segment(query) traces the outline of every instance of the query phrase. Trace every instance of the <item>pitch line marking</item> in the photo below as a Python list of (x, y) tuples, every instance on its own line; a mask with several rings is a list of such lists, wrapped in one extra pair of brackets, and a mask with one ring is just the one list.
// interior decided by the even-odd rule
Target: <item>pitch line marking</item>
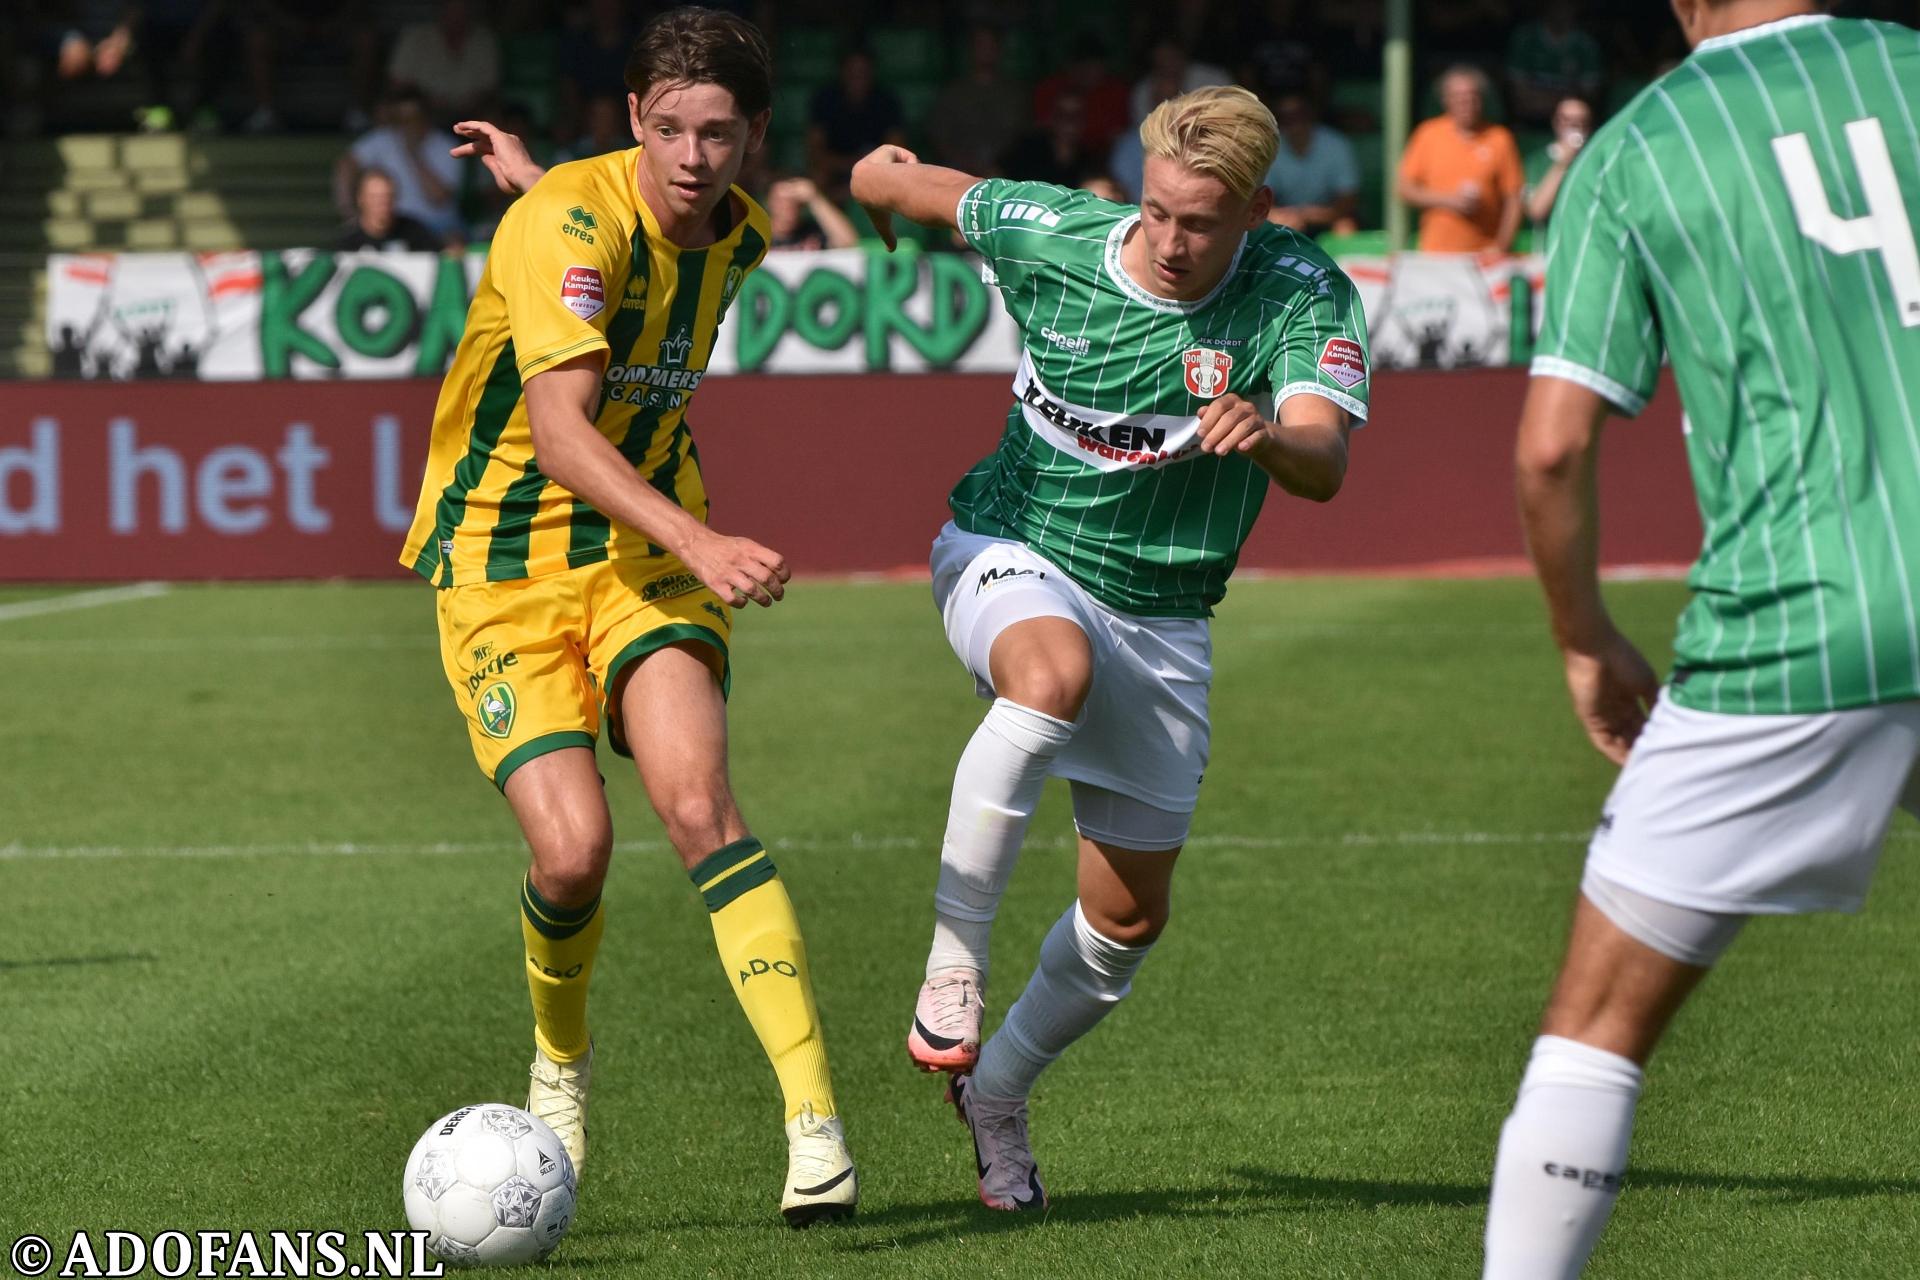
[[(0, 845), (0, 861), (73, 860), (130, 858), (221, 859), (252, 857), (375, 857), (454, 856), (524, 852), (524, 844), (514, 841), (388, 843), (343, 841), (208, 845), (31, 845), (15, 841)], [(1585, 845), (1591, 832), (1404, 831), (1388, 833), (1347, 832), (1318, 836), (1252, 836), (1225, 834), (1197, 836), (1188, 842), (1188, 848), (1278, 850), (1298, 848), (1417, 848), (1449, 845), (1535, 848)], [(768, 842), (771, 852), (807, 852), (921, 850), (937, 853), (939, 835), (877, 835), (855, 832), (832, 838), (781, 839)], [(667, 851), (665, 840), (620, 841), (615, 848), (632, 853)], [(1064, 835), (1027, 840), (1027, 848), (1067, 849), (1073, 842)], [(1900, 828), (1887, 833), (1887, 843), (1920, 843), (1920, 828)]]
[(0, 605), (0, 622), (85, 609), (131, 600), (144, 599), (166, 594), (170, 589), (166, 583), (144, 582), (129, 585), (78, 592)]

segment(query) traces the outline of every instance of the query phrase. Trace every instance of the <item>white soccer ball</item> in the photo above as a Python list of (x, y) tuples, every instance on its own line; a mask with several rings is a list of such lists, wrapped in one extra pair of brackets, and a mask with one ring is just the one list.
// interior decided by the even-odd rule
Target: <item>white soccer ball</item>
[(546, 1258), (565, 1234), (575, 1213), (576, 1171), (559, 1137), (541, 1120), (508, 1104), (491, 1103), (463, 1107), (435, 1121), (416, 1143), (406, 1165), (403, 1188), (406, 1214), (412, 1229), (429, 1233), (428, 1247), (446, 1263), (458, 1265), (514, 1265)]

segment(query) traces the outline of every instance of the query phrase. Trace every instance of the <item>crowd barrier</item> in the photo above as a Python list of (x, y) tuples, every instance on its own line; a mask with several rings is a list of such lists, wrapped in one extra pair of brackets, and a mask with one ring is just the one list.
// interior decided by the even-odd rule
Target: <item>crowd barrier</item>
[[(437, 386), (433, 380), (321, 382), (12, 383), (0, 387), (0, 581), (397, 577), (397, 552), (419, 491)], [(718, 527), (774, 545), (802, 575), (922, 568), (951, 483), (997, 441), (1010, 399), (1004, 375), (929, 374), (918, 376), (741, 376), (708, 380), (691, 415)], [(1294, 571), (1449, 571), (1517, 568), (1523, 548), (1512, 504), (1511, 445), (1526, 382), (1519, 369), (1382, 373), (1375, 378), (1373, 422), (1355, 436), (1346, 488), (1325, 506), (1273, 494), (1241, 561), (1247, 568)], [(1603, 450), (1604, 559), (1611, 564), (1679, 564), (1693, 558), (1701, 533), (1687, 476), (1677, 400), (1667, 387), (1638, 421), (1613, 423)]]

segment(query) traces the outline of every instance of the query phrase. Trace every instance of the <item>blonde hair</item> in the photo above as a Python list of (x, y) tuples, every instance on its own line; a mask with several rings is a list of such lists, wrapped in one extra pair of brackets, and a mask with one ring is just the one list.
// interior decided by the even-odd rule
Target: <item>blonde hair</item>
[(1248, 198), (1263, 184), (1278, 148), (1278, 127), (1272, 114), (1256, 95), (1240, 86), (1209, 86), (1167, 100), (1155, 108), (1139, 126), (1144, 155), (1164, 158), (1216, 179), (1242, 198)]

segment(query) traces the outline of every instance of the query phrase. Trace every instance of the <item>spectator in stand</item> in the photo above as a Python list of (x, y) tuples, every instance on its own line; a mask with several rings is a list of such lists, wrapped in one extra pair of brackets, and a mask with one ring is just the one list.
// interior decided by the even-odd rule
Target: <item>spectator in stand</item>
[[(1127, 193), (1128, 202), (1138, 201), (1142, 190), (1144, 154), (1138, 130), (1129, 128), (1114, 144), (1110, 152), (1107, 169), (1109, 176)], [(1164, 70), (1150, 74), (1150, 109), (1180, 94), (1179, 80), (1174, 72)]]
[(249, 0), (237, 8), (246, 52), (247, 76), (253, 107), (243, 126), (249, 133), (270, 133), (283, 127), (275, 102), (275, 63), (283, 48), (320, 49), (346, 55), (351, 99), (340, 121), (345, 132), (357, 133), (367, 128), (377, 89), (379, 33), (366, 0), (298, 0), (298, 4), (276, 0)]
[(1001, 39), (993, 27), (975, 26), (970, 33), (967, 69), (941, 89), (927, 121), (930, 157), (937, 163), (978, 175), (993, 175), (999, 155), (1023, 133), (1028, 122), (1026, 93), (1006, 78), (1001, 67)]
[(1071, 60), (1062, 69), (1039, 82), (1032, 97), (1032, 120), (1049, 120), (1056, 96), (1071, 89), (1081, 97), (1088, 146), (1102, 152), (1131, 131), (1128, 84), (1109, 70), (1106, 61), (1106, 51), (1099, 38), (1090, 31), (1081, 33), (1072, 46)]
[(1511, 87), (1515, 121), (1531, 126), (1547, 122), (1560, 100), (1573, 96), (1590, 102), (1596, 98), (1603, 84), (1604, 62), (1599, 42), (1577, 25), (1578, 8), (1573, 0), (1548, 0), (1539, 19), (1516, 28), (1507, 49), (1507, 73)]
[(140, 15), (136, 6), (129, 4), (92, 5), (76, 3), (56, 3), (45, 6), (41, 19), (55, 46), (55, 66), (61, 80), (76, 80), (94, 76), (104, 79), (115, 77), (125, 67), (134, 49), (134, 32)]
[(811, 251), (857, 247), (860, 235), (845, 212), (825, 197), (809, 178), (794, 177), (774, 182), (768, 190), (765, 205), (770, 221), (770, 248)]
[(351, 194), (357, 190), (360, 170), (375, 167), (389, 175), (394, 185), (394, 211), (421, 223), (448, 245), (464, 239), (458, 203), (464, 164), (451, 156), (447, 147), (428, 121), (424, 100), (416, 89), (401, 89), (392, 94), (382, 110), (383, 123), (357, 140), (336, 167), (336, 197), (345, 212), (352, 213)]
[(169, 131), (188, 121), (199, 130), (213, 130), (220, 124), (209, 103), (218, 73), (232, 64), (230, 0), (144, 0), (133, 9), (133, 59), (140, 67), (147, 90), (148, 103), (137, 111), (142, 130)]
[(354, 189), (354, 215), (338, 240), (336, 247), (348, 251), (362, 250), (431, 252), (443, 248), (444, 240), (415, 219), (395, 212), (395, 181), (382, 169), (367, 166), (358, 173)]
[(626, 60), (634, 44), (634, 30), (628, 19), (628, 5), (622, 0), (588, 0), (584, 14), (569, 13), (570, 23), (561, 38), (558, 60), (559, 72), (559, 123), (568, 132), (580, 128), (591, 100), (600, 95), (612, 93), (620, 96), (624, 115), (624, 73)]
[(1521, 219), (1522, 166), (1512, 133), (1485, 120), (1484, 105), (1488, 90), (1486, 77), (1478, 68), (1463, 64), (1450, 68), (1440, 77), (1439, 92), (1445, 114), (1423, 122), (1412, 134), (1402, 159), (1398, 182), (1399, 197), (1421, 211), (1418, 247), (1422, 252), (1506, 254), (1510, 249)]
[(1080, 189), (1085, 190), (1104, 200), (1119, 204), (1131, 204), (1128, 195), (1112, 177), (1104, 174), (1094, 174), (1083, 178), (1078, 185)]
[[(1525, 206), (1528, 218), (1535, 226), (1544, 227), (1549, 221), (1562, 182), (1569, 167), (1593, 131), (1593, 112), (1588, 103), (1576, 97), (1568, 97), (1557, 104), (1552, 117), (1554, 140), (1528, 161)], [(1543, 247), (1536, 238), (1535, 249)]]
[(584, 131), (579, 137), (555, 153), (555, 162), (582, 159), (632, 147), (635, 143), (630, 123), (627, 104), (623, 97), (603, 92), (590, 97), (586, 103)]
[(1155, 42), (1150, 53), (1148, 72), (1130, 89), (1131, 126), (1137, 128), (1157, 103), (1153, 99), (1158, 84), (1170, 80), (1178, 84), (1177, 95), (1203, 87), (1232, 84), (1232, 78), (1224, 68), (1211, 64), (1192, 60), (1186, 48), (1173, 38), (1163, 38)]
[(499, 48), (491, 28), (475, 22), (470, 0), (439, 0), (435, 22), (412, 24), (401, 30), (386, 69), (392, 86), (416, 88), (423, 96), (434, 119), (444, 122), (487, 114), (500, 84)]
[(1238, 27), (1232, 43), (1240, 81), (1269, 99), (1294, 90), (1305, 91), (1315, 103), (1324, 102), (1331, 83), (1322, 49), (1332, 37), (1298, 0), (1268, 0), (1256, 10), (1251, 4), (1238, 11)]
[(1274, 193), (1268, 221), (1311, 235), (1327, 231), (1348, 235), (1359, 229), (1355, 214), (1361, 177), (1352, 145), (1342, 134), (1318, 121), (1311, 99), (1303, 88), (1282, 92), (1274, 106), (1280, 141), (1265, 181)]
[(1029, 132), (1011, 146), (1002, 157), (1000, 171), (1010, 179), (1043, 182), (1064, 186), (1076, 186), (1086, 177), (1104, 170), (1103, 155), (1088, 145), (1085, 133), (1084, 103), (1077, 93), (1063, 92), (1054, 97), (1051, 115), (1041, 128)]
[(900, 101), (889, 91), (875, 84), (872, 56), (863, 49), (855, 48), (842, 55), (837, 81), (817, 90), (810, 103), (807, 145), (809, 168), (816, 185), (835, 199), (844, 198), (852, 164), (881, 144), (906, 145)]

